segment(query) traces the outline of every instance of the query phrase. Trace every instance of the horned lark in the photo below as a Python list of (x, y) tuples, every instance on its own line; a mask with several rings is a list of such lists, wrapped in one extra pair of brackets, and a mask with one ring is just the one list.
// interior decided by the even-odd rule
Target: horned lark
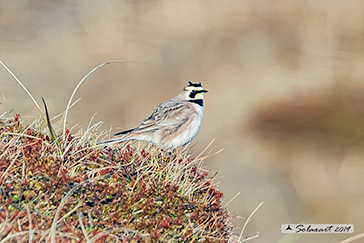
[(162, 149), (169, 150), (188, 144), (195, 136), (199, 129), (203, 115), (203, 104), (204, 94), (208, 91), (203, 89), (201, 83), (190, 83), (175, 97), (163, 103), (156, 107), (150, 117), (146, 119), (136, 128), (116, 133), (115, 136), (121, 135), (121, 137), (103, 142), (101, 143), (111, 143), (129, 140), (143, 140), (155, 144)]

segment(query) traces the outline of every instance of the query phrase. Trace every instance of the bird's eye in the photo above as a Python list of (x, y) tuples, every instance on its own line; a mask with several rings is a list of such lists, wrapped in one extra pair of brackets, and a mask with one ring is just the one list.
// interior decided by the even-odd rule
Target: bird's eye
[(194, 89), (192, 92), (191, 90), (191, 94), (190, 92), (189, 97), (193, 99), (193, 97), (194, 99), (197, 93)]

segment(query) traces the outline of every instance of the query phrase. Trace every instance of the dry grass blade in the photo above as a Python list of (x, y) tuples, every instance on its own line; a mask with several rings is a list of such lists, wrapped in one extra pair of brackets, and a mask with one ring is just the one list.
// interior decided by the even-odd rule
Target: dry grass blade
[(20, 232), (12, 234), (9, 235), (2, 240), (1, 239), (0, 243), (4, 243), (10, 241), (12, 241), (10, 240), (19, 236), (21, 236), (29, 233), (27, 232), (29, 231), (23, 231), (21, 232)]
[(22, 83), (11, 71), (1, 60), (0, 63), (12, 76), (19, 84), (22, 87), (32, 100), (42, 115), (44, 116), (44, 114), (41, 109), (40, 107), (34, 98), (31, 94)]
[[(59, 224), (59, 219), (58, 221), (61, 211), (61, 210), (70, 197), (81, 185), (82, 184), (84, 184), (85, 183), (81, 183), (78, 185), (77, 185), (70, 190), (62, 199), (61, 202), (56, 211), (53, 221), (50, 231), (51, 241), (51, 243), (55, 243), (56, 241), (56, 229), (58, 222)], [(67, 213), (69, 214), (76, 210), (80, 205), (79, 203), (74, 209)], [(66, 214), (63, 218), (67, 215), (68, 214)]]
[[(6, 135), (12, 135), (24, 137), (31, 138), (37, 140), (41, 140), (40, 138), (33, 136), (25, 134), (16, 133), (12, 132), (5, 132), (1, 134)], [(43, 141), (43, 142), (47, 143), (44, 141)]]
[[(238, 242), (241, 242), (241, 239), (244, 231), (247, 225), (250, 221), (255, 212), (265, 203), (263, 202), (261, 202), (253, 211), (246, 220), (244, 224), (239, 237)], [(251, 239), (255, 238), (259, 236), (259, 232), (258, 235), (254, 237), (254, 236), (252, 237), (248, 237)]]
[(31, 243), (33, 238), (33, 231), (31, 215), (30, 210), (28, 205), (25, 206), (28, 216), (29, 228), (29, 243)]
[(52, 139), (52, 143), (53, 141), (57, 146), (57, 147), (59, 150), (61, 146), (57, 138), (57, 136), (51, 124), (51, 123), (47, 107), (46, 103), (43, 97), (41, 97), (42, 100), (44, 105), (46, 117), (46, 122), (49, 129), (50, 134)]
[(87, 242), (90, 240), (88, 234), (82, 221), (82, 213), (80, 212), (79, 211), (78, 216), (79, 221), (81, 228), (81, 229), (84, 235)]
[(245, 238), (243, 242), (243, 243), (256, 238), (259, 237), (260, 233), (258, 232), (256, 232), (257, 234), (253, 236)]
[[(60, 113), (50, 119), (51, 121), (56, 119), (61, 116), (64, 115), (64, 111)], [(70, 105), (70, 109), (71, 108), (81, 100), (81, 98), (78, 98), (77, 100)]]
[[(95, 71), (105, 65), (112, 64), (110, 63), (127, 62), (133, 62), (144, 63), (146, 62), (142, 62), (133, 60), (112, 60), (103, 63), (97, 66), (93, 69), (86, 75), (83, 77), (75, 88), (70, 98), (65, 111), (63, 125), (63, 134), (67, 133), (66, 132), (66, 127), (68, 112), (72, 102), (72, 100), (74, 96), (78, 89), (87, 77), (89, 76)], [(62, 138), (65, 139), (65, 137)]]
[(215, 138), (213, 139), (212, 140), (206, 147), (195, 159), (195, 160), (199, 159), (202, 155), (203, 154), (204, 154), (207, 149), (212, 145), (215, 140)]
[(235, 196), (226, 203), (225, 206), (226, 207), (238, 196), (240, 195), (240, 192), (238, 192)]
[(344, 241), (339, 242), (341, 243), (349, 243), (357, 240), (360, 239), (364, 238), (364, 233), (360, 233), (362, 234), (359, 234), (344, 240)]
[(12, 167), (17, 160), (20, 154), (21, 153), (17, 153), (14, 159), (13, 160), (2, 175), (1, 174), (0, 180), (3, 180), (7, 174), (8, 172)]
[(100, 238), (104, 236), (114, 236), (115, 238), (119, 238), (114, 235), (107, 233), (98, 233), (98, 234), (94, 236), (94, 237), (87, 241), (87, 243), (92, 243), (96, 241)]

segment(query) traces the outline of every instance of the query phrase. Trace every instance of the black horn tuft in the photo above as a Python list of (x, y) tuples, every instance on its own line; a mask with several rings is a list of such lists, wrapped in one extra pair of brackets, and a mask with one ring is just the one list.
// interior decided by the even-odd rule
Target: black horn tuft
[(188, 87), (189, 86), (198, 87), (202, 87), (201, 82), (197, 83), (193, 83), (189, 81)]

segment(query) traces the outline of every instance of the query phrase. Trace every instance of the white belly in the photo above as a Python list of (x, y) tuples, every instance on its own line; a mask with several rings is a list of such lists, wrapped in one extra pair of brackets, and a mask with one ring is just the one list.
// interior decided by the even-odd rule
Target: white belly
[(165, 149), (177, 148), (177, 147), (186, 145), (187, 144), (195, 137), (200, 127), (203, 114), (203, 107), (200, 106), (196, 104), (196, 110), (199, 112), (194, 114), (194, 116), (195, 116), (193, 120), (189, 125), (183, 132), (173, 139), (167, 144), (164, 145)]
[(170, 148), (175, 148), (179, 146), (183, 146), (189, 143), (196, 135), (199, 129), (201, 122), (201, 120), (199, 119), (192, 122), (191, 123), (185, 131), (183, 132), (177, 137), (172, 140), (169, 145)]

